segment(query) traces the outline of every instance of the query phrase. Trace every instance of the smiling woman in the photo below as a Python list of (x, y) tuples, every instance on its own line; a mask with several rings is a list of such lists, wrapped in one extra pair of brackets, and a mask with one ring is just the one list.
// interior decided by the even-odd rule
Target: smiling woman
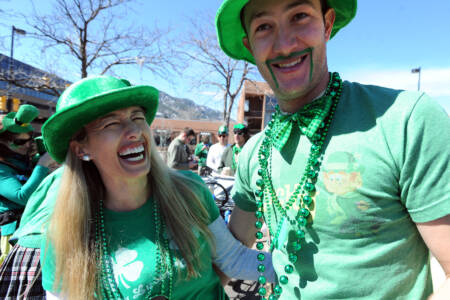
[(44, 139), (50, 154), (59, 161), (64, 163), (64, 169), (46, 235), (42, 243), (42, 281), (48, 299), (62, 298), (67, 299), (150, 299), (161, 296), (168, 299), (228, 299), (212, 266), (213, 262), (230, 277), (256, 280), (259, 274), (256, 270), (259, 264), (268, 269), (274, 280), (270, 254), (266, 256), (263, 263), (259, 262), (252, 266), (248, 264), (258, 253), (239, 244), (227, 230), (209, 191), (198, 176), (188, 171), (175, 171), (168, 168), (158, 154), (150, 129), (158, 104), (158, 91), (151, 86), (131, 86), (128, 81), (106, 76), (83, 79), (69, 87), (59, 100), (57, 112), (43, 126)]

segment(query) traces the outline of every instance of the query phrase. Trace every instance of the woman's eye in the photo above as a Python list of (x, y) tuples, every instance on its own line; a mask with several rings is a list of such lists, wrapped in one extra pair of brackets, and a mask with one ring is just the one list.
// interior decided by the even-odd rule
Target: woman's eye
[(108, 122), (110, 123), (106, 123), (104, 126), (104, 128), (106, 128), (114, 126), (120, 123), (118, 122)]
[(137, 116), (133, 118), (133, 121), (141, 121), (145, 120), (145, 117), (141, 116)]

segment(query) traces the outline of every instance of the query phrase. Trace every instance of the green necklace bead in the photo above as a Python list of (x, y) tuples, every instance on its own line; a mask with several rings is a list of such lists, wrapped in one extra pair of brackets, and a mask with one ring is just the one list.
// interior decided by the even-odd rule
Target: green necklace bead
[(297, 262), (298, 258), (298, 256), (292, 253), (289, 253), (289, 254), (288, 258), (290, 262), (295, 264)]
[(276, 296), (272, 294), (272, 295), (269, 296), (268, 300), (276, 300), (277, 298), (277, 296)]
[(263, 264), (259, 264), (258, 266), (258, 270), (261, 274), (262, 273), (265, 271), (265, 265)]
[(310, 211), (308, 209), (304, 208), (303, 207), (300, 211), (300, 214), (304, 217), (308, 217), (310, 213)]
[(263, 250), (264, 246), (265, 245), (261, 242), (257, 242), (256, 247), (258, 250)]
[(303, 198), (303, 202), (307, 205), (309, 206), (312, 202), (312, 197), (308, 195), (305, 195)]
[(286, 273), (290, 274), (292, 273), (294, 269), (292, 265), (286, 265), (284, 269)]
[(288, 277), (284, 275), (283, 274), (280, 278), (280, 283), (285, 285), (286, 284), (288, 283)]
[(256, 182), (256, 185), (259, 187), (263, 187), (264, 185), (264, 183), (262, 179), (258, 179)]
[(276, 295), (280, 295), (282, 292), (282, 288), (280, 287), (282, 286), (276, 285), (273, 290), (275, 294)]
[(261, 229), (263, 224), (262, 223), (261, 221), (257, 221), (255, 222), (255, 226), (257, 229)]
[(263, 213), (260, 211), (256, 211), (255, 214), (256, 218), (259, 219), (263, 217)]
[(297, 218), (297, 223), (301, 226), (306, 226), (307, 222), (307, 221), (304, 217), (301, 217)]
[(260, 253), (257, 255), (257, 259), (260, 261), (264, 261), (265, 259), (265, 255), (262, 253)]
[(258, 231), (258, 233), (257, 231), (255, 235), (257, 239), (262, 239), (263, 237), (263, 233), (260, 231)]
[(299, 242), (295, 241), (291, 243), (291, 246), (294, 252), (296, 252), (300, 250), (301, 248), (301, 244)]
[(267, 281), (265, 277), (263, 276), (259, 276), (258, 281), (261, 285), (267, 284), (266, 283)]
[(267, 291), (264, 287), (260, 287), (262, 288), (259, 288), (258, 292), (261, 296), (265, 296), (267, 292)]
[(305, 232), (302, 230), (300, 229), (296, 231), (296, 237), (300, 239), (304, 238), (305, 236)]

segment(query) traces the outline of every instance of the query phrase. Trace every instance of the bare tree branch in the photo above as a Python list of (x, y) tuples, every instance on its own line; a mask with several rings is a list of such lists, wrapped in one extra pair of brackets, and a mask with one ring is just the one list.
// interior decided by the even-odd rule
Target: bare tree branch
[(134, 65), (152, 70), (154, 74), (163, 78), (168, 78), (171, 72), (177, 71), (177, 63), (174, 59), (175, 52), (168, 38), (170, 30), (139, 28), (133, 25), (127, 27), (119, 25), (121, 11), (136, 0), (54, 0), (54, 8), (51, 13), (41, 14), (34, 10), (32, 16), (27, 16), (28, 24), (36, 31), (30, 35), (45, 42), (45, 47), (52, 48), (59, 48), (65, 50), (65, 54), (74, 59), (79, 68), (80, 74), (83, 79), (91, 72), (102, 73), (110, 72), (113, 67), (120, 65)]
[(180, 52), (195, 68), (198, 74), (195, 74), (195, 81), (197, 86), (211, 86), (219, 88), (223, 93), (223, 121), (229, 126), (232, 110), (237, 96), (240, 92), (245, 81), (254, 68), (246, 62), (234, 60), (226, 56), (219, 47), (213, 24), (212, 22), (200, 22), (196, 20), (212, 20), (215, 18), (209, 17), (191, 20), (192, 30), (188, 37), (184, 39)]

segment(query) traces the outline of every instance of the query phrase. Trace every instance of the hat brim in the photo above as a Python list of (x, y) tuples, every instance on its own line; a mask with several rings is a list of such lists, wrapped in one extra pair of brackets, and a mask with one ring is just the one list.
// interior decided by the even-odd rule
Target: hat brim
[(150, 86), (132, 86), (119, 89), (90, 98), (76, 105), (71, 106), (56, 113), (47, 120), (42, 128), (42, 133), (46, 149), (53, 159), (59, 163), (63, 163), (66, 157), (70, 141), (74, 134), (78, 132), (85, 125), (113, 111), (124, 108), (134, 106), (144, 107), (146, 120), (150, 126), (155, 116), (158, 106), (158, 99), (159, 95), (158, 90)]
[[(241, 23), (240, 15), (241, 11), (250, 0), (226, 0), (219, 9), (216, 15), (216, 30), (220, 47), (226, 54), (232, 58), (240, 60), (245, 60), (255, 65), (254, 57), (244, 45), (242, 40), (246, 35)], [(347, 25), (352, 20), (356, 13), (357, 7), (357, 0), (327, 0), (328, 5), (334, 9), (336, 13), (335, 22), (331, 34), (330, 39), (334, 37), (338, 31)]]

